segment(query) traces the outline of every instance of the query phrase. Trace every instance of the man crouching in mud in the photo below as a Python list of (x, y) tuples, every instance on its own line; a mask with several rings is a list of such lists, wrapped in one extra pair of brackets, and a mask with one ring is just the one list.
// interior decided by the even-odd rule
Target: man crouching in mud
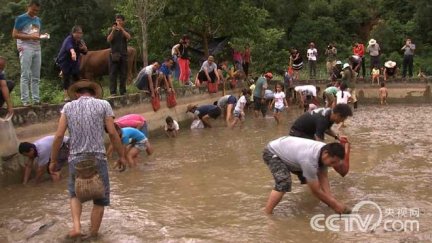
[(75, 166), (82, 161), (90, 158), (94, 158), (99, 175), (102, 180), (104, 191), (104, 198), (93, 200), (93, 208), (91, 214), (91, 220), (90, 234), (88, 238), (96, 238), (102, 221), (105, 206), (109, 206), (110, 202), (110, 191), (108, 171), (108, 166), (104, 142), (104, 125), (106, 126), (111, 142), (118, 153), (120, 158), (118, 162), (122, 164), (126, 164), (125, 154), (119, 136), (114, 127), (114, 114), (110, 105), (107, 101), (99, 99), (103, 96), (103, 89), (97, 82), (83, 81), (78, 81), (69, 87), (68, 92), (68, 96), (74, 101), (65, 104), (61, 112), (59, 123), (54, 139), (51, 154), (51, 163), (49, 167), (50, 171), (54, 172), (57, 161), (58, 153), (67, 128), (70, 135), (70, 151), (68, 160), (69, 164), (69, 179), (68, 188), (70, 196), (70, 205), (73, 223), (73, 227), (66, 238), (81, 238), (81, 222), (82, 204), (77, 197), (75, 190), (76, 170)]
[(308, 185), (314, 196), (324, 202), (338, 213), (350, 213), (350, 209), (342, 203), (338, 202), (333, 196), (330, 191), (330, 187), (328, 179), (327, 170), (327, 166), (334, 166), (340, 164), (345, 155), (345, 150), (342, 144), (336, 143), (325, 144), (325, 143), (297, 137), (282, 137), (272, 141), (266, 146), (263, 152), (263, 160), (269, 168), (275, 180), (275, 187), (271, 192), (264, 211), (268, 214), (272, 214), (274, 209), (280, 201), (285, 193), (291, 191), (291, 186), (292, 182), (290, 173), (297, 174), (302, 174), (306, 179)]

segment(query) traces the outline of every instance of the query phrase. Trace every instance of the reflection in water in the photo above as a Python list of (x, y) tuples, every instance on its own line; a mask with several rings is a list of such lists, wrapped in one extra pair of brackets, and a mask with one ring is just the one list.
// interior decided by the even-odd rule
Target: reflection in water
[[(361, 107), (347, 124), (344, 132), (352, 139), (351, 171), (344, 179), (331, 170), (330, 177), (333, 193), (344, 202), (353, 205), (362, 200), (370, 200), (379, 204), (384, 210), (391, 208), (420, 208), (420, 232), (405, 232), (385, 231), (382, 226), (372, 232), (318, 232), (311, 229), (309, 221), (316, 214), (332, 215), (333, 211), (312, 196), (306, 186), (302, 186), (294, 179), (293, 193), (287, 193), (272, 217), (265, 216), (262, 210), (273, 183), (271, 175), (261, 159), (261, 152), (266, 142), (286, 134), (291, 123), (299, 113), (291, 111), (284, 117), (283, 124), (277, 127), (273, 119), (253, 119), (250, 113), (244, 127), (231, 130), (224, 128), (222, 118), (215, 123), (215, 129), (192, 131), (183, 130), (177, 139), (168, 139), (161, 137), (151, 139), (156, 153), (150, 157), (141, 154), (142, 163), (138, 169), (121, 173), (111, 173), (112, 205), (107, 209), (101, 229), (101, 242), (132, 242), (177, 241), (282, 242), (339, 242), (358, 241), (363, 242), (390, 241), (413, 242), (421, 240), (432, 241), (431, 228), (432, 194), (430, 190), (431, 159), (430, 152), (432, 128), (429, 116), (432, 112), (432, 108), (426, 105), (419, 107), (409, 106)], [(56, 220), (55, 224), (41, 234), (30, 238), (31, 242), (56, 242), (63, 239), (71, 226), (65, 179), (60, 184), (54, 185), (48, 182), (37, 186), (31, 185), (25, 186), (15, 185), (0, 189), (1, 195), (5, 195), (0, 202), (0, 242), (23, 242), (42, 225)], [(91, 204), (86, 203), (83, 210), (83, 230), (88, 229)]]

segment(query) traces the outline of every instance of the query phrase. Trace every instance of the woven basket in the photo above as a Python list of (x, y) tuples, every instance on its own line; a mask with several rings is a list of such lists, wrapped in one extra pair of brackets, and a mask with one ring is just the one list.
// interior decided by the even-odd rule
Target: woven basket
[(78, 163), (75, 167), (76, 171), (75, 188), (75, 192), (77, 197), (81, 202), (85, 202), (91, 200), (97, 199), (101, 199), (105, 197), (105, 191), (103, 183), (101, 178), (96, 168), (96, 164), (94, 160), (86, 160)]

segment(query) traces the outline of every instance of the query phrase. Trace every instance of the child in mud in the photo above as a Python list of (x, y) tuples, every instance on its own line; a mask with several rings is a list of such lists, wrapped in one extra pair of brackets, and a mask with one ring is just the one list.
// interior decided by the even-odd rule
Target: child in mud
[(286, 98), (285, 99), (285, 94), (282, 89), (282, 85), (279, 83), (277, 83), (276, 86), (276, 91), (273, 99), (269, 106), (269, 108), (270, 110), (273, 106), (274, 105), (273, 115), (278, 125), (280, 122), (281, 117), (281, 112), (286, 108), (288, 108), (288, 104)]
[(385, 88), (385, 83), (381, 83), (381, 88), (379, 89), (379, 93), (380, 101), (381, 105), (387, 105), (387, 100), (386, 102), (388, 95), (388, 91), (386, 87)]
[(169, 115), (166, 119), (165, 129), (164, 129), (167, 136), (170, 138), (172, 137), (172, 138), (176, 137), (179, 130), (179, 126), (177, 121), (176, 121), (170, 116)]
[(239, 121), (243, 122), (245, 117), (244, 108), (247, 102), (247, 100), (251, 94), (251, 91), (247, 89), (243, 89), (242, 91), (242, 95), (239, 99), (235, 107), (234, 112), (234, 119), (230, 127), (233, 128)]
[[(145, 150), (148, 155), (150, 155), (153, 153), (153, 149), (144, 133), (138, 129), (129, 127), (121, 128), (117, 125), (115, 125), (116, 130), (120, 137), (121, 141), (124, 146), (126, 157), (129, 167), (136, 167), (137, 163), (137, 158), (140, 152)], [(107, 151), (108, 157), (111, 157), (113, 148), (111, 143)], [(118, 163), (114, 167), (116, 168), (120, 166)], [(119, 169), (125, 169), (124, 167)]]

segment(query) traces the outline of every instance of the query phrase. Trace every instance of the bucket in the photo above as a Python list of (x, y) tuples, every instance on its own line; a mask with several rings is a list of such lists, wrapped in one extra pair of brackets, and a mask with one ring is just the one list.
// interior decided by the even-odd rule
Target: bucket
[(75, 166), (76, 173), (75, 184), (75, 192), (77, 197), (82, 203), (91, 200), (97, 199), (101, 199), (105, 197), (105, 191), (103, 183), (101, 178), (97, 170), (95, 160), (89, 159), (77, 163)]

